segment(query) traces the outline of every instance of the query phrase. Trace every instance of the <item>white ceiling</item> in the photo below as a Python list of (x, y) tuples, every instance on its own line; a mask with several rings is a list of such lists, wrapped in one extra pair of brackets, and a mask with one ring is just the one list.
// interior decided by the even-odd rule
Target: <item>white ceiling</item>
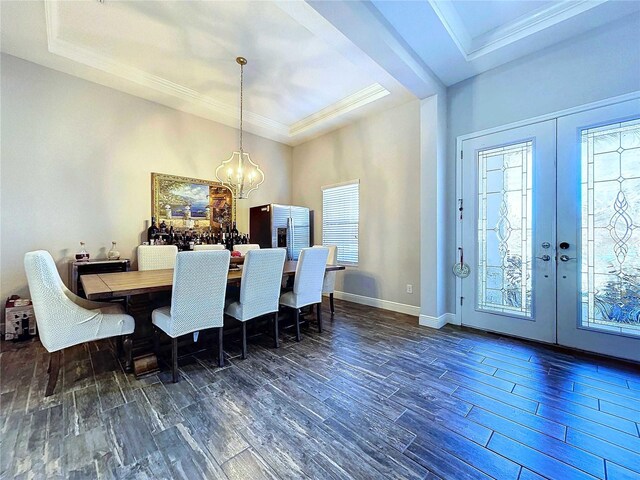
[(640, 2), (633, 0), (564, 0), (560, 1), (450, 0), (372, 0), (373, 4), (384, 19), (396, 33), (434, 73), (445, 85), (451, 85), (493, 68), (629, 15), (640, 11)]
[(446, 86), (631, 13), (640, 10), (640, 2), (589, 0), (558, 1), (442, 0), (302, 1), (127, 1), (1, 1), (2, 51), (88, 80), (235, 127), (238, 119), (239, 68), (234, 59), (241, 54), (250, 61), (245, 69), (245, 128), (249, 131), (293, 146), (355, 119), (397, 105), (417, 96), (421, 98), (442, 90)]
[(520, 17), (529, 17), (534, 11), (546, 8), (555, 3), (552, 1), (530, 0), (504, 1), (499, 2), (483, 0), (456, 0), (455, 2), (451, 2), (456, 14), (459, 16), (462, 23), (471, 37), (476, 37), (514, 21)]

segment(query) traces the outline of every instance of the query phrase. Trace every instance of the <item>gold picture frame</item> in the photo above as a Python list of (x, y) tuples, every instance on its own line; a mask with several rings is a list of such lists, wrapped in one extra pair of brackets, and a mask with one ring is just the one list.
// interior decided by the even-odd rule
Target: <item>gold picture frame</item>
[(152, 172), (151, 177), (152, 213), (159, 225), (164, 220), (167, 225), (177, 228), (219, 228), (234, 221), (233, 196), (230, 189), (218, 182)]

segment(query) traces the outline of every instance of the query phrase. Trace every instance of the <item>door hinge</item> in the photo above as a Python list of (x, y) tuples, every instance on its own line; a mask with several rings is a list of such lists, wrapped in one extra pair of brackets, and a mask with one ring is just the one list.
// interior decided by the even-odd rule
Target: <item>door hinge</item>
[(462, 295), (460, 298), (460, 306), (464, 305), (463, 304), (463, 300), (464, 298)]
[(460, 155), (461, 161), (463, 158), (463, 150), (461, 150)]

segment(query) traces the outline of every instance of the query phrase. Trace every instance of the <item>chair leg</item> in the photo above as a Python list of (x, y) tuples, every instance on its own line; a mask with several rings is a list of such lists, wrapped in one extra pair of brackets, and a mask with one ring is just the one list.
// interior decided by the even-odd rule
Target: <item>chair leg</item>
[(45, 397), (51, 396), (54, 391), (56, 386), (59, 373), (61, 358), (62, 351), (57, 351), (52, 353), (50, 357), (49, 376), (48, 381), (46, 388)]
[(329, 295), (330, 305), (330, 309), (332, 317), (333, 316), (335, 312), (334, 305), (334, 295), (335, 294), (331, 293)]
[(177, 383), (179, 379), (178, 376), (178, 348), (177, 337), (172, 339), (172, 379), (173, 383)]
[(131, 335), (126, 335), (123, 339), (123, 348), (125, 356), (125, 372), (133, 372), (132, 344), (132, 340)]
[(50, 354), (49, 359), (47, 371), (48, 374), (51, 373), (52, 359), (53, 354)]
[(318, 332), (322, 334), (322, 304), (321, 302), (317, 304), (316, 305), (316, 311), (318, 326)]
[(246, 322), (242, 322), (242, 351), (241, 358), (246, 360), (247, 348), (246, 325)]
[(277, 310), (274, 315), (274, 346), (275, 348), (279, 348), (279, 333), (278, 331), (279, 327), (278, 322), (279, 324), (279, 316)]
[(301, 341), (300, 330), (300, 310), (297, 308), (295, 308), (295, 314), (296, 334), (296, 341), (299, 342)]
[(219, 367), (223, 367), (224, 366), (224, 362), (223, 341), (223, 327), (219, 327), (218, 330), (218, 363)]
[(116, 354), (119, 359), (123, 354), (123, 340), (122, 336), (118, 336), (117, 338), (116, 336)]
[(153, 326), (153, 338), (154, 352), (157, 358), (160, 356), (160, 333), (158, 328), (154, 325)]

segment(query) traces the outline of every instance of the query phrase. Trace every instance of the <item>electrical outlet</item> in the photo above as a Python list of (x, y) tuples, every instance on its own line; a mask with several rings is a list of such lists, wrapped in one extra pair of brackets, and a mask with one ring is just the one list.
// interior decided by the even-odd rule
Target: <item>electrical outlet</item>
[(408, 294), (412, 294), (413, 292), (413, 286), (411, 284), (407, 284), (406, 287), (406, 291)]

